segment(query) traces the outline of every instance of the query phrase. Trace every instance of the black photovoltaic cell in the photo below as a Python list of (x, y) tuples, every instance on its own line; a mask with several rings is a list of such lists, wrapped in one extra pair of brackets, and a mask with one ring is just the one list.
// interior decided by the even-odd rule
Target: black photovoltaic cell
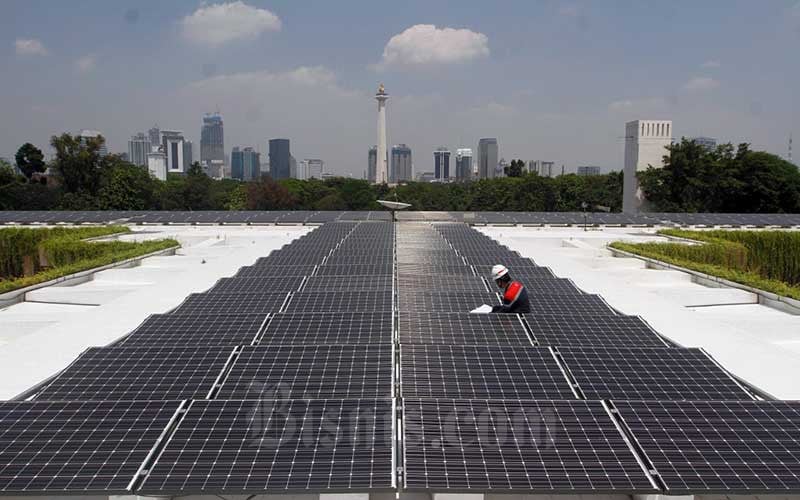
[(93, 494), (126, 493), (139, 468), (179, 407), (178, 401), (60, 402), (28, 401), (0, 401), (0, 491), (6, 494)]
[(234, 278), (247, 277), (277, 277), (284, 278), (295, 276), (301, 277), (312, 274), (315, 268), (315, 265), (285, 265), (281, 266), (270, 265), (266, 266), (250, 266), (240, 268)]
[[(539, 276), (546, 277), (555, 277), (551, 269), (547, 267), (529, 265), (527, 266), (515, 266), (508, 268), (512, 278), (517, 279), (526, 276), (535, 277)], [(478, 275), (490, 277), (492, 265), (475, 265), (475, 269)]]
[(626, 347), (666, 347), (668, 346), (639, 316), (607, 315), (564, 316), (560, 315), (536, 314), (524, 314), (523, 319), (530, 327), (537, 344), (545, 346), (570, 347)]
[(529, 299), (531, 306), (531, 313), (536, 314), (548, 314), (570, 316), (582, 316), (613, 315), (617, 312), (611, 308), (599, 295), (589, 294), (574, 294), (566, 295), (544, 294), (539, 294), (534, 291), (529, 290)]
[(431, 312), (436, 311), (444, 313), (455, 312), (467, 313), (483, 304), (494, 305), (500, 304), (496, 294), (487, 292), (480, 293), (476, 292), (460, 292), (456, 293), (434, 292), (423, 292), (408, 290), (400, 290), (399, 297), (399, 311), (404, 312)]
[(250, 294), (238, 293), (225, 293), (221, 294), (207, 293), (189, 295), (181, 305), (171, 312), (178, 314), (250, 314), (278, 312), (289, 293), (254, 293)]
[(314, 345), (337, 344), (372, 344), (392, 342), (392, 316), (390, 311), (367, 312), (287, 313), (276, 314), (270, 321), (258, 345)]
[(471, 267), (462, 264), (456, 265), (445, 265), (422, 263), (397, 263), (397, 269), (398, 275), (414, 274), (419, 275), (456, 275), (475, 276)]
[(368, 345), (294, 346), (263, 346), (245, 347), (237, 358), (217, 395), (218, 399), (280, 399), (369, 398), (392, 397), (392, 344), (373, 344)]
[(91, 400), (153, 400), (205, 398), (220, 375), (233, 350), (225, 347), (155, 347), (128, 348), (114, 347), (102, 348), (89, 348), (37, 394), (35, 399), (44, 401)]
[(188, 315), (180, 314), (156, 314), (147, 318), (145, 322), (115, 345), (115, 347), (147, 347), (155, 345), (162, 346), (225, 346), (248, 345), (254, 340), (267, 318), (266, 314), (217, 315), (201, 314)]
[(701, 494), (708, 493), (754, 495), (768, 493), (775, 494), (796, 493), (800, 488), (800, 403), (799, 401), (613, 401), (624, 421), (665, 484), (668, 494)]
[(603, 348), (558, 348), (567, 367), (588, 399), (696, 400), (732, 400), (753, 399), (750, 395), (700, 349), (678, 348), (637, 348), (611, 347)]
[(391, 290), (393, 285), (393, 278), (391, 274), (386, 275), (356, 276), (313, 276), (308, 279), (303, 287), (303, 291), (313, 291), (318, 290), (322, 291), (329, 290), (357, 291), (376, 290)]
[(532, 347), (428, 345), (401, 345), (401, 363), (402, 391), (404, 397), (442, 397), (476, 399), (575, 399), (574, 393), (549, 349)]
[(316, 312), (365, 311), (392, 311), (392, 294), (390, 290), (366, 290), (368, 291), (347, 293), (342, 291), (334, 292), (326, 292), (316, 291), (295, 293), (286, 309), (287, 312)]
[(596, 401), (552, 401), (430, 400), (405, 398), (403, 410), (403, 446), (406, 488), (439, 491), (507, 491), (545, 493), (655, 492), (655, 489), (601, 403)]
[(283, 293), (298, 290), (303, 277), (267, 277), (259, 276), (257, 277), (246, 277), (224, 278), (220, 279), (213, 287), (208, 290), (208, 293)]
[(401, 344), (435, 344), (480, 345), (489, 344), (531, 346), (531, 341), (517, 315), (511, 314), (483, 314), (406, 312), (399, 315), (398, 326)]
[(319, 266), (315, 275), (318, 276), (368, 276), (392, 274), (393, 265), (392, 261), (381, 264), (374, 263), (366, 264), (338, 265), (327, 264)]
[(144, 482), (138, 494), (175, 493), (268, 493), (335, 490), (367, 491), (393, 488), (393, 410), (391, 400), (343, 400), (233, 401), (212, 400), (193, 402)]
[(448, 292), (459, 291), (471, 291), (482, 292), (487, 290), (483, 281), (479, 276), (459, 275), (439, 275), (434, 278), (428, 275), (411, 274), (407, 273), (398, 275), (398, 289), (402, 291), (411, 289), (414, 290), (444, 290)]

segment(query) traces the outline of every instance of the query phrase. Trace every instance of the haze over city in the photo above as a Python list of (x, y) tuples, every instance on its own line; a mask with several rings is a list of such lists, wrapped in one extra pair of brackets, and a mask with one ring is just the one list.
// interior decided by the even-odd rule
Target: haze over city
[(710, 136), (724, 142), (750, 141), (754, 147), (785, 156), (798, 107), (794, 89), (799, 70), (794, 62), (800, 39), (800, 4), (795, 1), (619, 2), (562, 1), (446, 2), (326, 2), (250, 1), (224, 4), (178, 1), (96, 2), (9, 1), (2, 4), (0, 54), (6, 77), (0, 84), (0, 107), (4, 112), (0, 156), (11, 158), (20, 144), (29, 141), (46, 150), (50, 135), (93, 128), (105, 134), (111, 152), (126, 152), (129, 136), (153, 126), (182, 131), (198, 148), (203, 113), (219, 110), (225, 120), (225, 148), (250, 145), (265, 154), (268, 138), (289, 137), (295, 157), (324, 159), (326, 172), (361, 177), (366, 169), (368, 148), (376, 143), (374, 95), (378, 82), (384, 82), (391, 98), (387, 106), (388, 143), (407, 143), (414, 151), (415, 172), (432, 169), (433, 152), (438, 146), (475, 148), (480, 137), (497, 137), (501, 157), (553, 161), (572, 170), (579, 165), (601, 165), (606, 171), (622, 169), (624, 123), (638, 118), (674, 121), (674, 136)]

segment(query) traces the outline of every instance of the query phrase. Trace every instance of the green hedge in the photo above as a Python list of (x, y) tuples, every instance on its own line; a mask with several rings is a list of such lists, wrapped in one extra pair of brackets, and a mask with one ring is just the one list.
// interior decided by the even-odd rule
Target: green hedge
[(680, 243), (660, 243), (652, 242), (635, 244), (615, 241), (609, 245), (614, 248), (711, 275), (784, 296), (800, 300), (800, 287), (797, 280), (797, 271), (800, 267), (800, 234), (778, 231), (709, 231), (663, 230), (658, 233), (699, 241), (695, 245)]
[[(0, 293), (6, 292), (40, 283), (82, 271), (110, 264), (165, 249), (180, 246), (177, 241), (169, 239), (134, 242), (115, 241), (89, 242), (82, 240), (89, 238), (129, 232), (129, 228), (121, 226), (86, 228), (43, 228), (39, 229), (23, 228), (0, 229), (0, 252), (4, 277), (0, 277)], [(39, 270), (32, 276), (22, 276), (23, 261), (26, 256), (31, 256), (38, 265), (40, 253), (45, 257), (49, 267)]]

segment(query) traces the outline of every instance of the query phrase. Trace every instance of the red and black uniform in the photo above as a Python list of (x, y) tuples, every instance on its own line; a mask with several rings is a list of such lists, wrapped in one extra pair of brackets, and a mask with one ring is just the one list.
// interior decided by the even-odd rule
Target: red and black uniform
[(511, 281), (505, 289), (502, 299), (502, 304), (493, 307), (492, 312), (497, 313), (530, 313), (530, 304), (526, 288), (519, 281)]

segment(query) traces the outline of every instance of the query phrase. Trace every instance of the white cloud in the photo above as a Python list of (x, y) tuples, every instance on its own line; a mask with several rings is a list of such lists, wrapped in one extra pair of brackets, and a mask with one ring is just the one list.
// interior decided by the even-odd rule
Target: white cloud
[(96, 60), (95, 56), (90, 54), (85, 56), (81, 57), (75, 61), (75, 68), (78, 72), (83, 73), (87, 73), (91, 71), (95, 68), (96, 64)]
[(37, 55), (44, 56), (48, 55), (48, 50), (40, 40), (36, 39), (15, 39), (15, 50), (17, 55), (26, 56), (33, 56)]
[(716, 79), (709, 77), (692, 77), (683, 87), (684, 89), (691, 92), (696, 92), (707, 91), (715, 89), (719, 87), (720, 83)]
[(277, 83), (288, 83), (312, 87), (319, 86), (336, 87), (336, 78), (333, 72), (322, 66), (302, 66), (286, 72), (254, 71), (219, 75), (192, 83), (190, 87), (199, 88), (222, 88), (228, 86), (233, 89), (255, 88), (261, 85), (269, 85)]
[(722, 67), (721, 66), (721, 62), (717, 60), (711, 60), (704, 62), (701, 66), (701, 67), (706, 68), (712, 68), (710, 69)]
[(190, 42), (200, 45), (215, 47), (234, 41), (251, 40), (266, 32), (281, 30), (281, 21), (277, 16), (268, 10), (258, 8), (248, 5), (241, 1), (227, 3), (203, 5), (190, 15), (183, 18), (180, 22), (184, 38)]
[(419, 24), (411, 27), (391, 38), (386, 45), (383, 52), (382, 60), (378, 67), (398, 66), (420, 66), (424, 65), (460, 63), (489, 55), (488, 39), (486, 35), (466, 29), (438, 28), (433, 25)]
[(580, 13), (580, 8), (575, 5), (565, 5), (559, 8), (559, 15), (567, 17), (577, 17)]

